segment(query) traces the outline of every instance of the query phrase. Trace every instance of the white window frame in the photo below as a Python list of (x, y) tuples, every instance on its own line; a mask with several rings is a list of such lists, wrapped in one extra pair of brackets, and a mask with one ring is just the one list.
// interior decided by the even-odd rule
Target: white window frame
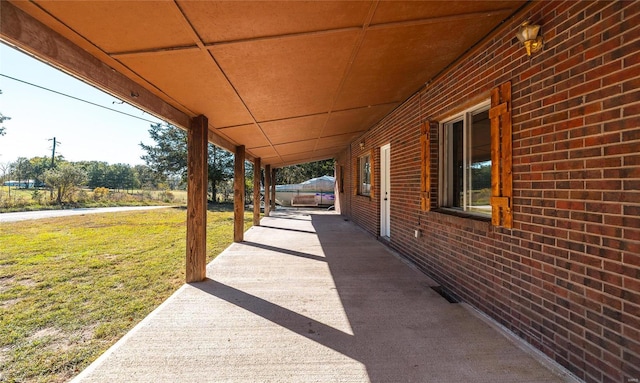
[[(364, 196), (371, 196), (371, 189), (373, 185), (371, 185), (371, 174), (372, 170), (371, 161), (372, 158), (370, 153), (368, 153), (359, 157), (358, 158), (358, 194)], [(369, 163), (369, 181), (368, 186), (369, 184), (369, 189), (365, 191), (365, 184), (364, 180), (365, 170), (365, 163)], [(366, 162), (363, 160), (368, 159)]]
[[(486, 213), (482, 213), (469, 210), (468, 192), (471, 181), (468, 164), (470, 160), (470, 147), (469, 137), (471, 130), (471, 125), (472, 117), (477, 114), (488, 111), (491, 106), (491, 100), (486, 100), (447, 118), (440, 125), (440, 131), (439, 148), (441, 160), (439, 164), (440, 181), (439, 184), (439, 204), (441, 208), (448, 209), (482, 217), (491, 217), (491, 212)], [(463, 171), (463, 200), (462, 207), (454, 207), (454, 198), (452, 189), (453, 183), (453, 172), (450, 167), (453, 155), (453, 150), (452, 129), (453, 123), (463, 121), (463, 164), (465, 164)]]

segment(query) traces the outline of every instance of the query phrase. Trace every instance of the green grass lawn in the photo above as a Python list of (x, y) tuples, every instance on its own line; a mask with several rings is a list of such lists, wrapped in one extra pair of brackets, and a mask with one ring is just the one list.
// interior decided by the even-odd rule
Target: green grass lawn
[[(185, 274), (186, 210), (177, 207), (150, 211), (100, 214), (0, 224), (0, 381), (15, 382), (63, 382), (74, 376), (94, 360), (184, 283)], [(212, 259), (233, 241), (233, 211), (210, 211), (208, 215), (208, 259)], [(246, 213), (245, 228), (251, 227), (251, 213)]]

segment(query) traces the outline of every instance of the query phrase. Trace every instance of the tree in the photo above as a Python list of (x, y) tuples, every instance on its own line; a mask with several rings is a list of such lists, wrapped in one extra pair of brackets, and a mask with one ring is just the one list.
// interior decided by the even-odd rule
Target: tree
[(489, 161), (471, 165), (472, 185), (473, 190), (490, 189), (491, 187), (491, 162)]
[(83, 168), (87, 175), (87, 185), (90, 189), (94, 189), (98, 187), (107, 187), (107, 174), (109, 165), (107, 162), (97, 161), (90, 161), (86, 162), (80, 162), (75, 164)]
[(208, 165), (208, 172), (209, 190), (211, 191), (212, 199), (215, 202), (217, 197), (218, 185), (232, 179), (234, 174), (234, 155), (226, 150), (218, 148), (215, 145), (209, 144), (208, 149), (209, 154)]
[[(4, 116), (0, 111), (0, 124), (7, 120), (10, 120), (11, 118), (7, 116)], [(0, 136), (2, 136), (6, 134), (6, 129), (4, 126), (0, 125)]]
[(167, 182), (167, 178), (158, 173), (153, 171), (149, 166), (145, 165), (135, 165), (133, 169), (135, 176), (139, 183), (141, 188), (146, 189), (157, 189), (161, 183)]
[(2, 178), (1, 176), (0, 180), (5, 181), (7, 181), (7, 175), (11, 173), (12, 165), (12, 163), (11, 162), (7, 162), (5, 163), (0, 163), (0, 171), (2, 174)]
[(32, 164), (27, 158), (23, 157), (19, 157), (16, 162), (13, 172), (19, 186), (24, 180), (25, 182), (26, 188), (29, 188), (29, 184), (28, 180), (31, 178), (33, 170)]
[(245, 161), (245, 201), (250, 202), (248, 201), (253, 201), (253, 186), (254, 174), (253, 170), (255, 165), (249, 161)]
[(276, 184), (295, 184), (300, 183), (312, 178), (328, 175), (333, 176), (334, 172), (334, 159), (326, 160), (284, 167), (277, 170), (276, 175)]
[[(6, 128), (3, 126), (1, 125), (5, 122), (4, 121), (12, 119), (10, 118), (12, 117), (4, 116), (0, 111), (0, 136), (2, 136), (6, 134)], [(2, 92), (0, 89), (0, 94), (2, 94)]]
[(176, 174), (181, 176), (181, 178), (186, 179), (187, 161), (187, 136), (186, 132), (172, 125), (159, 123), (157, 124), (152, 124), (149, 130), (150, 137), (154, 140), (155, 145), (147, 145), (140, 143), (141, 148), (147, 152), (141, 157), (152, 170), (165, 176)]
[(106, 180), (107, 178), (107, 187), (118, 191), (123, 190), (132, 189), (138, 186), (133, 169), (127, 164), (116, 164), (107, 166)]
[(44, 182), (44, 174), (46, 170), (50, 167), (50, 158), (44, 157), (34, 157), (29, 160), (31, 164), (32, 172), (32, 178), (34, 179), (34, 183), (35, 187), (41, 187)]
[[(172, 125), (164, 124), (152, 124), (149, 130), (151, 138), (155, 141), (155, 145), (146, 145), (140, 142), (140, 146), (147, 153), (141, 157), (149, 168), (166, 178), (169, 179), (176, 175), (180, 177), (183, 183), (186, 182), (187, 170), (187, 136), (186, 132)], [(209, 144), (208, 149), (208, 174), (209, 186), (214, 202), (216, 197), (218, 186), (222, 181), (223, 183), (233, 177), (233, 154), (225, 150)]]
[[(5, 163), (0, 163), (0, 172), (2, 173), (2, 177), (0, 180), (0, 185), (4, 184), (5, 180), (6, 182), (9, 175), (9, 178), (13, 168), (13, 163), (11, 162), (7, 162)], [(11, 189), (10, 185), (8, 189), (9, 194), (9, 198), (11, 195)]]
[(45, 183), (50, 187), (57, 190), (57, 203), (61, 204), (66, 201), (71, 202), (74, 193), (77, 188), (87, 181), (87, 174), (81, 167), (68, 163), (63, 163), (55, 169), (50, 169), (46, 171), (44, 175)]
[(87, 186), (92, 189), (99, 187), (104, 187), (116, 190), (122, 190), (138, 188), (140, 185), (137, 175), (137, 171), (128, 164), (109, 164), (105, 162), (97, 161), (89, 161), (87, 162), (79, 162), (75, 164), (82, 167), (87, 174)]

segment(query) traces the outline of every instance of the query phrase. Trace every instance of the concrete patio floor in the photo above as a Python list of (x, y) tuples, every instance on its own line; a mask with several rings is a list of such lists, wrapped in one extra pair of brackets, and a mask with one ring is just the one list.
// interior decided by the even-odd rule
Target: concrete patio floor
[(372, 237), (333, 212), (290, 209), (277, 211), (245, 233), (245, 242), (232, 245), (208, 265), (206, 281), (184, 286), (76, 378), (74, 382), (387, 382), (575, 382), (573, 378), (551, 364), (543, 364), (537, 356), (504, 334), (464, 304), (450, 304), (430, 288), (435, 283), (403, 262)]

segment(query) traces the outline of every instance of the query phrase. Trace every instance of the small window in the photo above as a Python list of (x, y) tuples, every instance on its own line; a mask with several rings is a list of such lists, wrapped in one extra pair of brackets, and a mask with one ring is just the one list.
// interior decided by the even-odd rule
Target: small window
[(467, 212), (491, 217), (491, 123), (489, 117), (489, 104), (483, 104), (443, 124), (443, 195), (442, 206), (461, 210)]
[(363, 156), (359, 157), (358, 162), (359, 168), (358, 172), (359, 176), (358, 185), (358, 194), (367, 196), (371, 196), (371, 156), (368, 154)]

